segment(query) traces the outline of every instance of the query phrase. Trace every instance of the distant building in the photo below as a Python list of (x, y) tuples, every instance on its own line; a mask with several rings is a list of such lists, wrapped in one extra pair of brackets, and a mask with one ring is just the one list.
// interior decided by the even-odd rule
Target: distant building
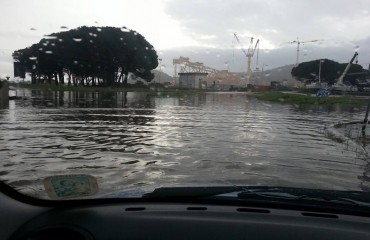
[(205, 73), (193, 72), (191, 73), (179, 73), (179, 88), (183, 88), (200, 89), (206, 89), (207, 87), (207, 82), (206, 80), (208, 73)]

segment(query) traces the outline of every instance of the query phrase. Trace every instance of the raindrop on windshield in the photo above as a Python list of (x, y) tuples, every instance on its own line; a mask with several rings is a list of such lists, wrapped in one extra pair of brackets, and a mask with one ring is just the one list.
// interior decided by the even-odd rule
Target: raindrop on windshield
[(62, 29), (68, 29), (68, 27), (64, 26), (59, 27)]
[(31, 31), (36, 31), (36, 29), (34, 28), (30, 28)]
[(95, 35), (94, 34), (90, 32), (89, 35), (91, 36)]
[(271, 74), (270, 73), (266, 73), (265, 76), (265, 77), (269, 77)]
[(137, 34), (137, 32), (134, 32), (135, 37)]
[(32, 69), (36, 69), (36, 65), (34, 65), (33, 64)]
[(52, 46), (55, 46), (55, 43), (51, 43)]
[(93, 43), (93, 40), (90, 40), (90, 43)]
[(360, 48), (357, 44), (354, 48), (354, 51), (357, 52), (361, 49)]
[(76, 60), (75, 59), (74, 64), (78, 64), (78, 61)]
[(95, 34), (92, 36), (96, 37), (99, 35)]
[(43, 43), (44, 47), (45, 46), (49, 45), (47, 43)]
[(43, 36), (47, 39), (57, 39), (57, 36), (49, 35), (45, 35)]
[(101, 28), (97, 28), (97, 31), (100, 32), (103, 30)]
[(127, 28), (126, 27), (122, 27), (121, 30), (123, 32), (128, 32), (131, 31)]
[(29, 57), (30, 60), (37, 60), (37, 57), (33, 56)]
[(39, 51), (43, 51), (43, 48), (39, 48)]
[(45, 51), (46, 54), (53, 54), (53, 51)]
[(220, 53), (217, 53), (216, 56), (218, 58), (221, 56)]
[(72, 39), (76, 42), (81, 42), (82, 40), (82, 38), (74, 38)]
[(145, 47), (145, 50), (149, 50), (149, 48), (147, 47)]
[(123, 41), (123, 38), (120, 38), (121, 41)]
[(63, 42), (63, 39), (59, 39), (58, 38), (59, 42)]

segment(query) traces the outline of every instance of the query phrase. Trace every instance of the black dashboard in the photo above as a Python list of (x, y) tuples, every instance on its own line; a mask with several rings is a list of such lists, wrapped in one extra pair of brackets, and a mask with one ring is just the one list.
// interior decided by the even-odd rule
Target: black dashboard
[(50, 208), (38, 214), (21, 225), (11, 236), (10, 240), (31, 239), (164, 239), (370, 239), (370, 219), (366, 217), (289, 210), (216, 205), (169, 203), (121, 203), (62, 208), (64, 207)]

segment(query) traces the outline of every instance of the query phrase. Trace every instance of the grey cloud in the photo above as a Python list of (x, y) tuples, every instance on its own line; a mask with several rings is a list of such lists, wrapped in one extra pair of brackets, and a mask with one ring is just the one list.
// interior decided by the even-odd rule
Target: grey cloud
[[(319, 38), (330, 39), (339, 35), (348, 35), (355, 31), (364, 34), (360, 26), (352, 26), (348, 24), (355, 22), (367, 25), (370, 10), (369, 2), (364, 0), (353, 3), (344, 0), (334, 1), (324, 1), (316, 0), (312, 1), (282, 0), (273, 0), (259, 1), (255, 0), (205, 1), (189, 0), (191, 1), (169, 1), (166, 10), (174, 19), (179, 20), (182, 26), (190, 33), (194, 33), (194, 38), (205, 44), (213, 44), (217, 46), (225, 46), (229, 43), (231, 38), (230, 34), (232, 31), (241, 32), (248, 31), (255, 35), (259, 35), (277, 45), (285, 41), (293, 40), (298, 36), (303, 39), (312, 38)], [(215, 35), (217, 38), (203, 40), (196, 37), (203, 35)], [(355, 40), (359, 36), (350, 36)]]

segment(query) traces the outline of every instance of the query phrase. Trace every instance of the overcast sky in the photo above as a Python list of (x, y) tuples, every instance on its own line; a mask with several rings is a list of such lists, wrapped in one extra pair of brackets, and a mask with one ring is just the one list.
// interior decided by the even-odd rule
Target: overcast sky
[(245, 61), (239, 47), (233, 39), (233, 32), (237, 32), (244, 47), (248, 47), (250, 37), (260, 38), (261, 56), (260, 62), (273, 67), (295, 63), (296, 44), (288, 44), (298, 38), (302, 41), (313, 40), (324, 40), (317, 43), (301, 44), (300, 59), (305, 61), (321, 58), (327, 58), (342, 62), (348, 61), (355, 50), (359, 50), (359, 63), (365, 65), (370, 64), (370, 0), (365, 0), (311, 0), (307, 1), (293, 0), (192, 0), (136, 0), (132, 1), (114, 0), (1, 0), (0, 5), (1, 12), (0, 31), (0, 76), (13, 76), (13, 71), (11, 54), (14, 50), (26, 47), (39, 41), (43, 35), (64, 30), (61, 26), (72, 28), (84, 25), (91, 26), (112, 26), (119, 27), (126, 26), (139, 32), (154, 46), (163, 59), (163, 63), (167, 66), (164, 71), (171, 72), (172, 58), (191, 55), (191, 60), (203, 62), (216, 68), (230, 68), (235, 71), (242, 71)]

